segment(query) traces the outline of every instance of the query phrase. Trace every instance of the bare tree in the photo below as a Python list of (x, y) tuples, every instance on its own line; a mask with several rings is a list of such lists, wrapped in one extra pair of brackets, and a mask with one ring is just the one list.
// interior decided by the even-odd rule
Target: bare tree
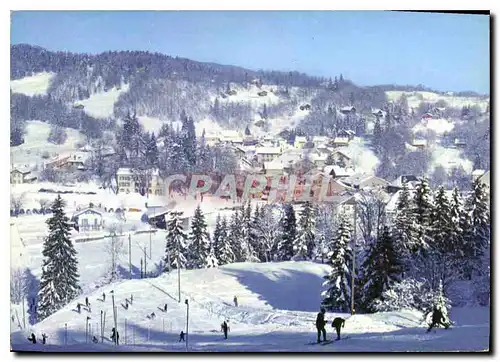
[(374, 190), (364, 191), (359, 193), (357, 203), (358, 207), (359, 227), (365, 244), (371, 243), (374, 238), (378, 239), (380, 228), (385, 224), (386, 218), (386, 207), (388, 200), (387, 196), (384, 193)]
[(22, 268), (11, 268), (10, 277), (10, 297), (11, 303), (16, 304), (20, 304), (22, 301), (25, 293), (24, 282), (24, 274)]
[(122, 229), (122, 225), (118, 223), (112, 223), (106, 228), (109, 233), (109, 243), (105, 244), (105, 249), (108, 255), (110, 263), (110, 282), (114, 281), (118, 279), (118, 274), (117, 270), (119, 257), (123, 252), (123, 246), (124, 244), (122, 238), (118, 235), (121, 235), (123, 231)]
[(51, 203), (50, 200), (46, 199), (41, 199), (40, 198), (39, 203), (41, 210), (42, 213), (45, 214), (46, 210), (49, 208)]
[(17, 195), (11, 194), (11, 209), (13, 209), (16, 215), (17, 214), (18, 214), (23, 207), (23, 206), (25, 202), (25, 193), (21, 193), (23, 194)]

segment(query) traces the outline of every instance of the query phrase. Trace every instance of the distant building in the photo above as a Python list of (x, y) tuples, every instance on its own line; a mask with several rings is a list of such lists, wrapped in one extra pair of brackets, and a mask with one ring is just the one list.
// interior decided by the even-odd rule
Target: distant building
[(341, 107), (340, 112), (343, 114), (352, 114), (356, 113), (356, 108), (353, 106), (352, 106)]
[(17, 184), (32, 183), (36, 181), (37, 177), (31, 174), (31, 170), (27, 167), (14, 167), (10, 172), (10, 183), (14, 185)]
[(270, 162), (279, 157), (282, 153), (281, 148), (277, 147), (256, 147), (255, 154), (256, 152), (257, 160), (259, 163)]
[(413, 139), (412, 145), (413, 147), (417, 147), (419, 149), (425, 149), (427, 146), (427, 140), (423, 139), (415, 139), (414, 141)]
[(77, 212), (72, 216), (71, 221), (74, 222), (75, 229), (80, 232), (97, 231), (102, 230), (104, 224), (102, 216), (102, 213), (92, 208), (88, 208)]
[(303, 136), (296, 136), (295, 139), (294, 143), (294, 147), (297, 149), (302, 149), (307, 142), (307, 138)]

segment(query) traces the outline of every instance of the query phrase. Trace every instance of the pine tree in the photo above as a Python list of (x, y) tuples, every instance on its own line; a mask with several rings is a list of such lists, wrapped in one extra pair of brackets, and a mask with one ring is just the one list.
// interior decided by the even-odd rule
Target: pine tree
[(315, 246), (315, 223), (312, 206), (310, 202), (305, 202), (300, 214), (298, 235), (294, 241), (294, 259), (299, 260), (312, 260)]
[(42, 255), (44, 256), (40, 286), (38, 297), (38, 320), (42, 320), (55, 312), (68, 303), (78, 295), (80, 291), (78, 284), (79, 277), (78, 268), (77, 253), (70, 238), (71, 225), (64, 212), (64, 202), (59, 194), (52, 206), (52, 217), (47, 220), (49, 230), (49, 234), (44, 241)]
[(484, 188), (484, 184), (477, 178), (473, 183), (473, 190), (467, 201), (467, 211), (469, 218), (470, 227), (466, 235), (466, 243), (465, 252), (467, 261), (466, 262), (469, 267), (468, 275), (470, 279), (472, 270), (477, 268), (473, 267), (480, 264), (480, 259), (490, 242), (490, 218), (487, 197)]
[(148, 168), (157, 168), (158, 164), (158, 149), (156, 143), (156, 138), (153, 132), (152, 132), (148, 142), (146, 146), (145, 153), (145, 158), (146, 164)]
[(186, 245), (186, 241), (187, 237), (183, 229), (181, 218), (184, 212), (170, 212), (170, 219), (167, 224), (166, 247), (164, 260), (166, 267), (166, 271), (170, 271), (171, 269), (186, 268), (187, 262), (186, 255), (188, 255), (188, 251)]
[(226, 218), (221, 219), (219, 214), (218, 215), (214, 231), (213, 238), (213, 245), (214, 255), (218, 262), (218, 265), (223, 265), (228, 264), (234, 262), (235, 258), (230, 241), (228, 234), (228, 229), (227, 222)]
[(407, 182), (403, 182), (403, 186), (399, 196), (396, 208), (396, 215), (394, 220), (395, 230), (394, 235), (396, 244), (401, 251), (406, 260), (409, 256), (409, 255), (417, 250), (416, 235), (416, 231), (414, 226), (413, 203), (409, 191)]
[(323, 299), (322, 303), (328, 310), (342, 312), (347, 312), (350, 310), (351, 288), (351, 276), (352, 252), (349, 245), (351, 237), (350, 225), (345, 215), (342, 215), (337, 233), (332, 242), (333, 249), (328, 256), (331, 269), (330, 273), (324, 276), (325, 281), (323, 285), (329, 288), (322, 293)]
[(184, 152), (184, 155), (190, 167), (196, 166), (196, 138), (194, 122), (192, 118), (187, 116), (184, 110), (181, 114), (181, 120), (182, 124), (181, 133), (181, 141)]
[(207, 229), (207, 225), (200, 206), (198, 204), (194, 214), (191, 225), (191, 231), (188, 239), (189, 241), (189, 256), (188, 265), (192, 268), (203, 268), (208, 265), (209, 265), (208, 258), (210, 251), (210, 238)]
[(374, 311), (374, 301), (382, 296), (383, 292), (389, 289), (393, 283), (399, 282), (403, 270), (403, 266), (394, 240), (388, 227), (384, 226), (382, 234), (369, 248), (368, 254), (362, 265), (364, 280), (364, 294), (363, 303), (366, 309), (370, 311)]
[(245, 262), (245, 254), (243, 237), (242, 222), (242, 216), (238, 207), (231, 216), (229, 227), (229, 242), (231, 246), (232, 252), (234, 256), (234, 262)]
[(432, 205), (431, 195), (429, 185), (427, 179), (423, 178), (417, 185), (414, 197), (414, 207), (413, 214), (415, 218), (416, 233), (415, 238), (418, 250), (421, 252), (429, 247), (430, 228)]
[(294, 254), (293, 245), (294, 247), (294, 242), (297, 236), (296, 223), (295, 212), (291, 204), (284, 204), (284, 217), (282, 223), (282, 236), (280, 242), (278, 246), (278, 258), (283, 261), (291, 260)]

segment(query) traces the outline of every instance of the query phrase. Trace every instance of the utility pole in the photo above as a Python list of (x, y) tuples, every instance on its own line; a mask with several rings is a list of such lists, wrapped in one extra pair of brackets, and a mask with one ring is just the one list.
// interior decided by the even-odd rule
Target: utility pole
[(118, 332), (117, 329), (117, 323), (116, 310), (114, 296), (114, 290), (113, 290), (110, 292), (112, 296), (113, 317), (114, 321), (115, 335), (115, 342), (114, 340), (115, 345), (117, 344), (117, 340), (116, 336)]
[(128, 236), (129, 244), (129, 272), (130, 278), (132, 278), (131, 265), (131, 235), (129, 232), (129, 238)]
[(25, 296), (23, 296), (22, 300), (22, 304), (23, 320), (23, 329), (26, 329), (25, 316), (25, 298), (26, 300)]
[(188, 350), (188, 346), (189, 330), (189, 303), (187, 298), (185, 301), (185, 303), (187, 307), (186, 324), (186, 351)]
[(181, 292), (180, 273), (180, 242), (178, 239), (177, 244), (177, 260), (178, 278), (178, 301), (180, 304), (181, 300)]
[(357, 223), (356, 225), (357, 219), (357, 205), (356, 201), (355, 196), (353, 196), (354, 200), (354, 225), (353, 236), (352, 257), (353, 255), (352, 262), (353, 260), (352, 265), (351, 288), (351, 315), (355, 314), (354, 303), (355, 297), (354, 299), (355, 287), (355, 273), (356, 267), (355, 269), (356, 257), (356, 235)]
[(147, 248), (144, 248), (144, 277), (147, 277), (147, 266), (146, 268), (147, 263), (146, 259), (147, 255), (146, 250), (147, 252)]
[(143, 277), (143, 262), (142, 257), (140, 262), (141, 268), (141, 280)]

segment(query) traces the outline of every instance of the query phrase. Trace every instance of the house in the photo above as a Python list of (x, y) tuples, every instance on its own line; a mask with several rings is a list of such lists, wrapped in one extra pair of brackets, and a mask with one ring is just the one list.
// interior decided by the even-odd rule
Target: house
[(343, 147), (348, 146), (349, 142), (349, 138), (347, 137), (335, 137), (332, 143), (334, 147)]
[(246, 150), (239, 146), (233, 148), (235, 154), (239, 160), (243, 159), (246, 155)]
[(304, 136), (296, 136), (295, 139), (294, 143), (294, 147), (298, 149), (302, 149), (307, 142), (307, 138)]
[(215, 146), (216, 145), (221, 142), (219, 136), (215, 134), (205, 134), (204, 138), (205, 140), (205, 144), (211, 147)]
[(393, 181), (388, 185), (387, 190), (390, 193), (395, 193), (402, 189), (405, 182), (407, 183), (407, 186), (409, 190), (413, 190), (420, 181), (415, 175), (401, 175)]
[(280, 162), (276, 160), (269, 162), (264, 162), (263, 170), (266, 176), (272, 176), (279, 175), (283, 174), (284, 170), (284, 165)]
[(342, 179), (342, 183), (355, 189), (386, 189), (389, 184), (389, 182), (381, 178), (377, 177), (373, 175), (360, 174), (356, 174)]
[(481, 169), (475, 169), (477, 170), (473, 170), (472, 174), (473, 180), (475, 180), (479, 178), (484, 175), (486, 171)]
[(312, 141), (316, 147), (323, 145), (327, 145), (329, 143), (330, 139), (329, 137), (325, 136), (313, 136)]
[(349, 169), (341, 167), (337, 165), (326, 165), (323, 170), (325, 174), (332, 176), (334, 178), (340, 178), (352, 176), (351, 175), (355, 172), (351, 169)]
[(263, 96), (267, 96), (268, 92), (267, 94), (267, 91), (263, 91), (265, 90), (258, 92), (257, 95), (262, 97)]
[(485, 186), (486, 191), (488, 194), (489, 197), (490, 193), (490, 169), (483, 174), (483, 175), (479, 177), (479, 179)]
[(117, 171), (118, 192), (121, 193), (125, 193), (138, 192), (138, 190), (135, 185), (134, 176), (131, 169), (129, 168), (119, 168)]
[(352, 130), (345, 130), (343, 129), (338, 132), (337, 137), (349, 138), (349, 141), (353, 140), (355, 136), (355, 132)]
[(277, 147), (256, 147), (256, 151), (257, 161), (262, 164), (265, 162), (269, 162), (274, 160), (280, 156), (282, 152), (281, 148)]
[(454, 145), (456, 148), (460, 148), (461, 149), (466, 147), (466, 141), (463, 139), (459, 138), (455, 138), (454, 141)]
[(69, 159), (70, 159), (71, 155), (69, 154), (65, 154), (63, 155), (58, 155), (49, 161), (45, 162), (44, 167), (45, 168), (53, 169), (57, 169), (66, 164)]
[(372, 111), (372, 115), (374, 115), (376, 117), (380, 118), (384, 118), (385, 116), (385, 112), (383, 110), (379, 109), (375, 109), (373, 110)]
[(59, 165), (57, 168), (68, 171), (85, 171), (86, 169), (85, 163), (86, 163), (89, 158), (89, 154), (86, 152), (75, 152), (75, 153), (70, 156), (70, 157), (66, 159), (61, 163)]
[(340, 110), (341, 113), (346, 115), (349, 114), (355, 114), (356, 112), (356, 108), (353, 106), (345, 106), (347, 107), (342, 107)]
[(10, 172), (10, 183), (14, 185), (16, 184), (31, 183), (35, 182), (37, 179), (37, 177), (31, 174), (31, 170), (28, 167), (24, 166), (22, 167), (14, 167)]
[(104, 223), (102, 216), (102, 213), (92, 208), (88, 208), (77, 212), (72, 216), (71, 221), (74, 222), (74, 226), (77, 231), (81, 232), (94, 231), (98, 231), (103, 229)]
[(243, 136), (240, 132), (232, 130), (223, 130), (222, 132), (221, 130), (219, 137), (221, 142), (230, 143), (243, 144)]
[(333, 160), (335, 165), (338, 165), (342, 167), (346, 167), (350, 165), (351, 163), (351, 158), (341, 151), (335, 150), (336, 151), (332, 152), (331, 156)]
[(423, 139), (414, 139), (411, 146), (416, 147), (419, 149), (425, 149), (427, 146), (427, 140)]

